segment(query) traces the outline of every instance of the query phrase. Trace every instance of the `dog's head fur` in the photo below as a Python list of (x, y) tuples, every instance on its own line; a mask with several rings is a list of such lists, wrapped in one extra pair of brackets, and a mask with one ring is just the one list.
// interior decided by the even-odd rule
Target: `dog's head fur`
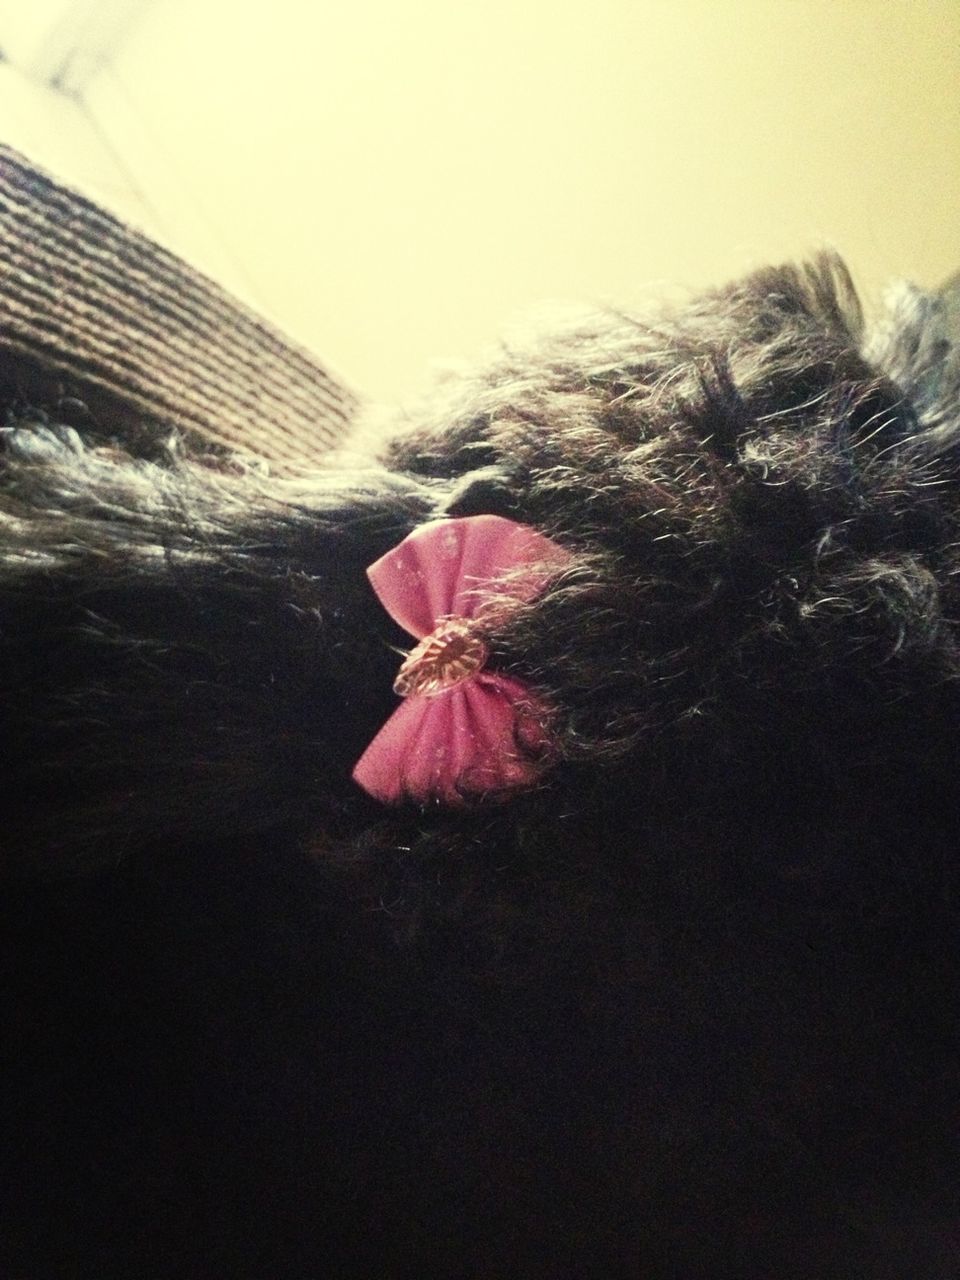
[[(362, 457), (342, 455), (299, 484), (179, 455), (175, 443), (152, 460), (86, 441), (41, 412), (11, 413), (0, 487), (0, 646), (5, 755), (4, 857), (11, 868), (66, 872), (194, 849), (216, 865), (239, 848), (312, 859), (326, 893), (378, 911), (384, 939), (403, 938), (429, 970), (475, 1000), (507, 1040), (485, 1043), (486, 1061), (516, 1071), (509, 1039), (533, 1033), (559, 1053), (556, 1106), (575, 1136), (541, 1159), (558, 1203), (590, 1205), (565, 1247), (607, 1260), (596, 1275), (894, 1276), (874, 1260), (897, 1251), (932, 1278), (953, 1229), (943, 1136), (954, 1072), (960, 731), (960, 360), (934, 298), (904, 287), (881, 322), (867, 326), (843, 264), (828, 255), (807, 266), (771, 269), (650, 319), (606, 312), (584, 317), (446, 383)], [(492, 638), (493, 662), (545, 693), (556, 710), (557, 763), (530, 792), (458, 810), (379, 807), (350, 782), (350, 768), (390, 712), (399, 634), (367, 587), (364, 568), (425, 519), (490, 512), (535, 525), (573, 552), (572, 567)], [(560, 1230), (527, 1168), (491, 1157), (479, 1129), (536, 1124), (522, 1108), (495, 1100), (465, 1083), (466, 1148), (440, 1162), (483, 1184), (477, 1199), (512, 1222), (476, 1274), (497, 1274), (517, 1222), (475, 1169), (488, 1164), (541, 1222), (529, 1240)], [(457, 1085), (447, 1079), (440, 1144), (451, 1143)], [(817, 1272), (804, 1239), (842, 1251)], [(707, 1261), (726, 1230), (736, 1270)], [(579, 1028), (579, 1040), (540, 1022), (565, 1015)], [(746, 1257), (751, 1230), (777, 1266)], [(529, 1263), (522, 1275), (588, 1275)], [(586, 1058), (610, 1055), (588, 1087)], [(859, 1077), (852, 1110), (839, 1082)], [(533, 1079), (515, 1087), (531, 1106)]]
[(501, 513), (542, 528), (575, 553), (574, 569), (495, 638), (495, 661), (548, 692), (557, 709), (561, 764), (544, 782), (548, 810), (628, 779), (640, 812), (660, 796), (689, 810), (721, 776), (728, 792), (748, 781), (762, 761), (789, 760), (792, 778), (884, 767), (905, 746), (917, 773), (936, 722), (937, 757), (947, 757), (957, 668), (957, 441), (960, 368), (931, 298), (904, 289), (884, 326), (867, 332), (847, 273), (834, 257), (805, 267), (772, 269), (653, 320), (608, 313), (587, 316), (444, 386), (367, 458), (335, 459), (300, 485), (176, 456), (135, 460), (118, 447), (89, 447), (76, 432), (34, 414), (10, 420), (0, 498), (0, 584), (7, 726), (23, 806), (11, 855), (51, 859), (63, 869), (173, 838), (203, 837), (242, 807), (241, 828), (293, 832), (308, 842), (368, 830), (381, 819), (349, 782), (350, 766), (388, 711), (396, 646), (403, 642), (368, 590), (364, 567), (419, 523), (441, 514)]

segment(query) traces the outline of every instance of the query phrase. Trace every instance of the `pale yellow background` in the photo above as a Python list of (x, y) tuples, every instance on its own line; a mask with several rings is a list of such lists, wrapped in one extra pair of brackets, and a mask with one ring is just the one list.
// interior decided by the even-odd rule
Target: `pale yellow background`
[(108, 70), (91, 82), (88, 104), (112, 145), (126, 156), (165, 237), (265, 308), (361, 389), (385, 397), (402, 396), (422, 381), (430, 358), (470, 354), (489, 341), (516, 311), (547, 297), (631, 304), (651, 285), (713, 283), (765, 259), (795, 256), (827, 242), (844, 251), (867, 295), (895, 275), (934, 285), (960, 265), (960, 2), (953, 0), (523, 0), (275, 1), (154, 0)]

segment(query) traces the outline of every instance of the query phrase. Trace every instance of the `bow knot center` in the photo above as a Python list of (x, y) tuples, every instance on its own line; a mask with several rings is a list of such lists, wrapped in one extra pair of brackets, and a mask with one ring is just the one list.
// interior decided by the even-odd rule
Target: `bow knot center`
[(488, 657), (487, 646), (467, 619), (452, 618), (442, 622), (408, 654), (399, 671), (393, 686), (394, 692), (403, 697), (414, 695), (430, 696), (443, 692), (469, 678), (484, 666)]

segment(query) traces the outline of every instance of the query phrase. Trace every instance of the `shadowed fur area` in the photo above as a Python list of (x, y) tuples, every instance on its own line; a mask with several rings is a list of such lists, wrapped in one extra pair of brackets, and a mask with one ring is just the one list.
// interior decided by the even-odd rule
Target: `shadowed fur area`
[[(20, 1280), (101, 1277), (375, 1277), (390, 1280), (954, 1280), (960, 1275), (957, 847), (960, 824), (960, 358), (937, 298), (901, 285), (881, 318), (867, 323), (843, 263), (826, 254), (806, 265), (770, 268), (684, 304), (643, 314), (585, 313), (502, 347), (486, 364), (449, 377), (409, 412), (360, 423), (353, 444), (296, 482), (236, 461), (189, 456), (174, 437), (147, 456), (67, 423), (59, 407), (8, 397), (0, 474), (0, 745), (4, 763), (0, 1273)], [(556, 762), (531, 790), (443, 807), (376, 804), (350, 780), (352, 766), (397, 704), (390, 685), (408, 641), (375, 599), (364, 569), (425, 520), (486, 512), (534, 525), (572, 553), (570, 566), (490, 637), (491, 665), (524, 681), (555, 708)]]

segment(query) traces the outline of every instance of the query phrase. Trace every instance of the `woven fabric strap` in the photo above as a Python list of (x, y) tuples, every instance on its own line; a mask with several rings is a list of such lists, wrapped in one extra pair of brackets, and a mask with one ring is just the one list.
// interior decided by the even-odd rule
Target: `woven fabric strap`
[(185, 262), (39, 170), (20, 154), (0, 145), (0, 374), (28, 401), (39, 394), (47, 408), (74, 398), (83, 401), (98, 423), (121, 434), (177, 429), (192, 449), (238, 450), (265, 458), (280, 472), (308, 467), (341, 438), (359, 400), (302, 349)]

